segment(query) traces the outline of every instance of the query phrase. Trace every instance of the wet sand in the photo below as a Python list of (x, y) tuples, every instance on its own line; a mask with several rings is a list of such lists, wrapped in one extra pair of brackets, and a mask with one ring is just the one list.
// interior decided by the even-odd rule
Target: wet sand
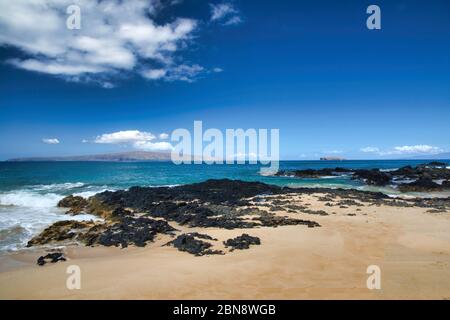
[[(36, 260), (44, 251), (35, 249), (0, 257), (0, 299), (7, 299), (450, 299), (450, 213), (429, 213), (423, 208), (412, 208), (385, 206), (370, 206), (341, 208), (337, 206), (329, 207), (317, 200), (318, 195), (299, 195), (297, 201), (310, 204), (310, 209), (328, 211), (327, 216), (281, 212), (276, 214), (320, 222), (321, 228), (309, 228), (302, 225), (229, 230), (210, 228), (183, 228), (173, 223), (169, 223), (184, 232), (201, 232), (217, 238), (214, 248), (225, 250), (227, 254), (198, 257), (164, 245), (171, 240), (170, 236), (162, 235), (144, 248), (68, 247), (64, 250), (69, 261), (42, 266), (36, 266)], [(222, 241), (242, 234), (246, 233), (261, 238), (261, 245), (255, 245), (246, 250), (235, 250), (231, 252), (224, 248)], [(78, 265), (81, 269), (81, 290), (66, 289), (66, 268), (71, 265)], [(368, 276), (366, 272), (368, 265), (378, 265), (381, 270), (381, 290), (369, 290), (366, 285)]]

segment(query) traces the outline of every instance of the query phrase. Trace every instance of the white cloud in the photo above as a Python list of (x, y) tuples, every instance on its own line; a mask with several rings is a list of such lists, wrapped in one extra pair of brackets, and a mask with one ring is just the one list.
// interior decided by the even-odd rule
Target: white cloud
[(142, 132), (138, 130), (126, 130), (124, 131), (120, 131), (112, 133), (108, 133), (97, 136), (94, 142), (101, 144), (125, 144), (132, 143), (140, 141), (150, 141), (155, 139), (156, 137), (152, 134), (148, 132)]
[(377, 147), (372, 147), (368, 146), (368, 147), (361, 148), (360, 151), (366, 153), (377, 153), (381, 150)]
[(13, 65), (19, 68), (30, 71), (34, 71), (56, 75), (65, 75), (69, 76), (74, 75), (78, 75), (82, 73), (95, 73), (104, 71), (105, 69), (98, 67), (90, 65), (71, 65), (51, 62), (50, 60), (45, 62), (33, 59), (20, 60), (18, 59), (11, 59), (7, 61)]
[(42, 141), (43, 143), (50, 144), (58, 144), (61, 142), (56, 138), (43, 138)]
[(152, 79), (153, 80), (162, 78), (166, 75), (167, 71), (163, 69), (150, 69), (143, 72), (142, 75), (143, 76), (148, 79)]
[(210, 5), (211, 9), (211, 16), (210, 20), (213, 21), (219, 21), (224, 25), (233, 25), (238, 24), (242, 22), (242, 20), (239, 15), (239, 11), (230, 3), (222, 3), (218, 4), (212, 4)]
[(433, 154), (438, 153), (443, 151), (441, 148), (433, 146), (427, 145), (416, 145), (410, 146), (407, 145), (403, 146), (396, 146), (392, 152), (400, 154), (422, 153), (429, 154)]
[(158, 142), (142, 141), (138, 141), (133, 144), (133, 146), (137, 149), (147, 151), (169, 151), (173, 149), (173, 146), (168, 142)]
[[(157, 23), (153, 17), (164, 7), (159, 0), (129, 0), (125, 1), (109, 0), (98, 1), (86, 0), (19, 0), (11, 1), (1, 0), (0, 5), (0, 45), (15, 47), (22, 51), (24, 57), (7, 60), (10, 64), (26, 70), (61, 76), (68, 80), (81, 81), (94, 81), (109, 89), (114, 85), (107, 78), (113, 78), (124, 72), (136, 72), (146, 78), (153, 80), (164, 78), (166, 72), (171, 81), (189, 79), (189, 75), (176, 77), (185, 64), (178, 65), (173, 61), (181, 61), (177, 56), (190, 42), (197, 27), (197, 20), (182, 18), (177, 18), (167, 23)], [(66, 8), (73, 3), (81, 7), (81, 30), (66, 29)], [(197, 72), (204, 70), (199, 66)], [(141, 71), (147, 68), (151, 71)]]
[(214, 67), (212, 71), (216, 73), (217, 73), (223, 72), (223, 69), (218, 67), (215, 68)]
[(405, 145), (403, 146), (397, 146), (391, 149), (381, 150), (377, 147), (365, 147), (360, 149), (361, 152), (370, 153), (375, 153), (381, 156), (392, 155), (397, 155), (420, 154), (436, 154), (444, 151), (442, 149), (436, 146), (426, 145)]
[(242, 21), (242, 19), (238, 16), (233, 16), (225, 22), (224, 21), (224, 25), (236, 25), (241, 23)]
[[(125, 130), (111, 133), (107, 133), (100, 135), (95, 138), (94, 142), (100, 144), (115, 144), (128, 145), (134, 148), (139, 150), (150, 151), (168, 151), (173, 149), (173, 146), (168, 142), (152, 142), (157, 138), (153, 133), (136, 130)], [(163, 133), (159, 135), (159, 139), (168, 139), (168, 134)]]
[(191, 65), (182, 64), (177, 66), (170, 66), (165, 69), (151, 69), (142, 71), (142, 76), (149, 79), (163, 79), (170, 82), (174, 81), (178, 81), (193, 82), (197, 79), (200, 74), (207, 71), (201, 66), (197, 64)]

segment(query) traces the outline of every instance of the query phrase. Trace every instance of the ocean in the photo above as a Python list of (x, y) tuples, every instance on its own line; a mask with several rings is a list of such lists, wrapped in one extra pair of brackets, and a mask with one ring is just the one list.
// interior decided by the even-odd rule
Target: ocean
[[(391, 195), (399, 194), (393, 187), (378, 188), (365, 185), (347, 176), (325, 177), (318, 179), (303, 179), (288, 177), (260, 176), (260, 165), (176, 165), (170, 162), (0, 162), (0, 254), (24, 248), (28, 240), (49, 225), (57, 221), (71, 219), (82, 220), (96, 219), (94, 216), (88, 215), (69, 216), (64, 214), (64, 210), (56, 207), (57, 203), (65, 196), (72, 194), (88, 197), (102, 191), (124, 189), (134, 186), (172, 186), (224, 178), (263, 182), (282, 186), (297, 187), (315, 187), (354, 188), (362, 190), (381, 191)], [(380, 168), (386, 171), (408, 165), (414, 166), (430, 161), (424, 160), (355, 160), (353, 161), (281, 161), (280, 170), (299, 169), (313, 169), (341, 167), (356, 169)]]

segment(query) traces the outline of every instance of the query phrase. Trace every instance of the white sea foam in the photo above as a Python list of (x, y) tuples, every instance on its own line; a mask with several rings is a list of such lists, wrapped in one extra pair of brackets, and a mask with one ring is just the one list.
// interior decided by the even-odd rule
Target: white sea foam
[(380, 169), (381, 172), (390, 172), (398, 170), (398, 168), (392, 168), (388, 169)]
[(286, 185), (291, 188), (323, 188), (338, 189), (342, 188), (343, 189), (348, 189), (352, 188), (352, 186), (344, 184), (334, 183), (321, 184), (319, 183), (290, 183)]
[[(339, 175), (326, 176), (322, 176), (318, 179), (331, 179), (344, 178), (349, 177), (352, 175), (346, 174), (337, 174)], [(315, 178), (309, 178), (312, 179), (317, 179)]]
[(86, 214), (74, 216), (66, 215), (64, 209), (57, 208), (57, 204), (65, 195), (70, 194), (70, 191), (81, 191), (73, 194), (88, 197), (100, 192), (111, 189), (106, 186), (87, 186), (80, 182), (78, 183), (68, 183), (45, 185), (41, 185), (25, 186), (21, 189), (4, 192), (0, 192), (0, 252), (15, 250), (23, 248), (32, 237), (40, 232), (46, 227), (57, 221), (64, 220), (99, 220), (95, 216)]
[(91, 187), (84, 188), (83, 191), (79, 192), (73, 193), (74, 196), (80, 196), (84, 198), (88, 198), (93, 196), (99, 193), (107, 191), (113, 191), (117, 190), (115, 188), (111, 188), (107, 186), (89, 186)]
[(4, 193), (0, 193), (0, 205), (5, 206), (15, 206), (37, 208), (48, 208), (55, 207), (59, 200), (60, 200), (65, 196), (54, 193), (41, 194), (25, 190), (17, 190)]
[(62, 183), (58, 184), (38, 185), (33, 185), (25, 188), (28, 188), (37, 191), (55, 191), (53, 192), (69, 190), (76, 188), (80, 188), (84, 186), (85, 186), (85, 184), (81, 182), (77, 182), (73, 183)]
[(83, 214), (75, 216), (65, 215), (63, 209), (55, 208), (40, 208), (36, 207), (32, 208), (28, 207), (4, 207), (0, 209), (0, 252), (15, 250), (20, 249), (25, 247), (27, 242), (35, 235), (42, 231), (46, 227), (57, 221), (66, 220), (75, 220), (79, 221), (88, 220), (100, 220), (93, 215)]

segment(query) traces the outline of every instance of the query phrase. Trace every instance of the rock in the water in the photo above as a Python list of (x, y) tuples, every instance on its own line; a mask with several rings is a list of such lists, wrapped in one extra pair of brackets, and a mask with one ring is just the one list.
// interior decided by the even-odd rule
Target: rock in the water
[(384, 172), (382, 172), (378, 169), (374, 169), (368, 170), (362, 169), (360, 170), (355, 170), (354, 174), (354, 178), (363, 179), (366, 183), (370, 185), (383, 186), (387, 185), (391, 181), (391, 177), (388, 173)]
[(49, 262), (51, 263), (55, 263), (61, 261), (66, 261), (66, 259), (62, 253), (57, 252), (55, 253), (50, 253), (44, 256), (40, 256), (37, 260), (37, 264), (40, 266), (42, 266)]
[(258, 237), (254, 237), (244, 233), (242, 235), (232, 239), (229, 239), (223, 242), (226, 248), (227, 247), (232, 247), (231, 251), (235, 249), (239, 249), (240, 250), (245, 249), (249, 249), (250, 245), (260, 245), (261, 243), (260, 239)]
[(426, 177), (423, 177), (411, 183), (406, 183), (399, 185), (399, 190), (403, 192), (422, 192), (439, 191), (443, 190), (443, 186), (436, 183), (430, 178)]
[(447, 163), (443, 162), (435, 161), (433, 161), (426, 164), (420, 165), (420, 167), (424, 167), (439, 168), (445, 168), (449, 165)]
[(289, 171), (285, 171), (281, 170), (275, 175), (280, 176), (293, 176), (301, 178), (318, 178), (326, 176), (336, 176), (341, 175), (346, 173), (350, 173), (354, 170), (345, 168), (335, 167), (337, 168), (309, 169), (297, 170)]
[(54, 242), (58, 242), (70, 240), (75, 240), (78, 235), (84, 231), (86, 231), (90, 228), (96, 224), (91, 221), (87, 222), (67, 220), (61, 221), (55, 223), (44, 230), (38, 235), (34, 237), (27, 243), (27, 247), (46, 244)]
[[(398, 169), (386, 172), (379, 169), (358, 169), (338, 168), (308, 169), (298, 170), (280, 171), (275, 175), (282, 176), (293, 176), (301, 178), (319, 178), (325, 176), (338, 176), (344, 174), (351, 174), (353, 179), (359, 179), (370, 185), (383, 186), (390, 184), (398, 185), (398, 184), (407, 180), (419, 180), (425, 178), (429, 178), (435, 180), (450, 180), (450, 170), (447, 163), (443, 162), (435, 161), (418, 165), (415, 167), (409, 166), (405, 166)], [(431, 191), (435, 191), (439, 188), (430, 184), (428, 190)], [(417, 189), (420, 190), (420, 185), (417, 185)], [(422, 180), (419, 184), (423, 184)]]
[(74, 215), (82, 213), (85, 209), (88, 204), (88, 201), (82, 197), (81, 196), (77, 196), (69, 195), (58, 202), (57, 206), (59, 207), (66, 208), (70, 208), (70, 210), (66, 212)]

